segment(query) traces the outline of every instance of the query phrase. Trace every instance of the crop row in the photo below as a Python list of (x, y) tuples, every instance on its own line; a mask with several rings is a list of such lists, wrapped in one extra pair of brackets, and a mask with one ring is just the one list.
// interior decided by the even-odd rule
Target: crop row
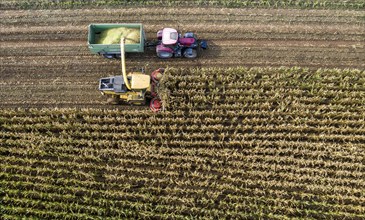
[[(212, 171), (229, 166), (233, 169), (249, 166), (247, 163), (254, 164), (261, 162), (263, 163), (256, 169), (270, 170), (270, 165), (275, 164), (277, 170), (288, 171), (292, 172), (297, 171), (303, 174), (322, 174), (328, 177), (344, 177), (355, 178), (360, 177), (365, 167), (361, 162), (364, 154), (359, 152), (355, 155), (351, 155), (352, 151), (348, 150), (335, 149), (336, 146), (328, 146), (329, 149), (316, 151), (304, 149), (300, 150), (294, 149), (284, 142), (275, 149), (270, 149), (269, 141), (266, 146), (258, 144), (246, 149), (240, 149), (238, 148), (230, 149), (231, 145), (225, 146), (227, 148), (210, 148), (202, 150), (194, 149), (186, 149), (182, 150), (165, 147), (159, 147), (160, 152), (163, 148), (170, 155), (165, 155), (157, 153), (149, 153), (149, 148), (141, 146), (138, 152), (133, 153), (128, 152), (136, 147), (135, 145), (125, 146), (126, 150), (114, 149), (88, 149), (87, 146), (92, 146), (90, 142), (84, 140), (79, 142), (76, 141), (62, 144), (52, 142), (48, 144), (40, 143), (39, 148), (49, 149), (44, 152), (38, 149), (29, 141), (9, 141), (5, 143), (12, 149), (0, 148), (2, 153), (12, 157), (23, 157), (27, 156), (46, 160), (47, 161), (37, 163), (30, 159), (27, 163), (42, 165), (48, 161), (50, 167), (53, 160), (57, 167), (65, 168), (75, 163), (87, 163), (86, 169), (90, 169), (89, 163), (95, 163), (95, 166), (110, 163), (116, 166), (122, 163), (129, 166), (159, 165), (165, 168), (175, 168), (182, 164), (186, 164), (178, 170), (194, 167), (203, 171)], [(302, 167), (295, 170), (291, 170), (290, 166), (295, 166)], [(148, 163), (143, 162), (147, 157), (151, 161)], [(95, 144), (105, 143), (107, 141), (100, 141)], [(20, 164), (24, 164), (23, 160), (18, 159)], [(153, 152), (155, 152), (157, 147), (153, 147)], [(261, 145), (260, 149), (253, 148)], [(208, 166), (204, 163), (210, 161)], [(60, 159), (64, 163), (59, 163)], [(352, 147), (360, 146), (360, 144)]]
[[(104, 138), (97, 139), (85, 138), (77, 138), (71, 134), (63, 133), (62, 135), (54, 136), (50, 133), (20, 133), (16, 132), (12, 133), (6, 132), (1, 132), (1, 138), (7, 140), (2, 144), (9, 147), (14, 146), (13, 150), (8, 149), (3, 152), (14, 152), (20, 156), (24, 156), (28, 154), (32, 154), (32, 146), (36, 145), (40, 145), (50, 150), (48, 156), (57, 156), (57, 153), (68, 154), (72, 155), (77, 154), (89, 153), (100, 156), (106, 153), (105, 157), (111, 158), (125, 156), (125, 157), (138, 155), (143, 156), (147, 156), (151, 147), (159, 149), (159, 152), (168, 154), (167, 158), (179, 155), (197, 155), (201, 157), (216, 158), (221, 158), (222, 160), (228, 155), (231, 160), (242, 160), (252, 151), (260, 155), (269, 155), (294, 156), (297, 158), (327, 158), (336, 159), (337, 162), (342, 161), (353, 162), (362, 158), (354, 159), (358, 156), (364, 153), (358, 152), (354, 155), (355, 149), (362, 146), (362, 143), (338, 143), (308, 142), (286, 141), (252, 140), (239, 141), (239, 140), (231, 141), (225, 144), (207, 141), (197, 141), (203, 147), (199, 148), (194, 147), (190, 148), (172, 148), (172, 143), (185, 143), (182, 141), (170, 141), (169, 145), (165, 146), (164, 142), (153, 140), (144, 142), (148, 144), (148, 147), (141, 146), (139, 152), (129, 152), (141, 141), (133, 140), (123, 143), (116, 143), (111, 141), (118, 139)], [(242, 154), (237, 154), (238, 149)], [(220, 155), (223, 151), (224, 155)], [(92, 133), (98, 136), (97, 133)]]
[(217, 0), (191, 0), (187, 1), (175, 0), (171, 1), (167, 0), (146, 0), (130, 1), (126, 0), (122, 1), (118, 0), (106, 0), (100, 1), (90, 0), (86, 1), (80, 0), (62, 0), (52, 1), (26, 0), (16, 1), (16, 2), (7, 0), (0, 5), (2, 8), (11, 9), (19, 8), (24, 9), (34, 9), (57, 8), (73, 8), (86, 7), (125, 6), (172, 6), (176, 7), (187, 6), (211, 6), (232, 7), (239, 8), (237, 7), (260, 8), (294, 8), (317, 9), (363, 9), (365, 5), (363, 1), (359, 0), (344, 1), (340, 0), (335, 1), (317, 0), (287, 0), (283, 1), (269, 0), (245, 0), (241, 1)]
[[(301, 24), (316, 24), (336, 26), (348, 24), (352, 26), (361, 23), (361, 17), (356, 15), (350, 16), (347, 14), (343, 14), (339, 11), (330, 16), (326, 16), (322, 14), (316, 14), (312, 13), (299, 16), (295, 16), (295, 21), (290, 14), (284, 14), (281, 16), (273, 16), (268, 14), (264, 14), (251, 10), (249, 14), (240, 13), (231, 10), (229, 15), (210, 7), (209, 11), (204, 13), (197, 10), (187, 10), (181, 9), (177, 10), (165, 8), (166, 13), (173, 15), (176, 20), (183, 20), (192, 25), (196, 23), (210, 23), (216, 29), (216, 25), (226, 23), (229, 21), (229, 25), (238, 24), (266, 24), (284, 25), (289, 22), (294, 25)], [(159, 14), (159, 10), (155, 8), (147, 10), (139, 10), (138, 15), (134, 11), (130, 11), (125, 9), (113, 10), (113, 14), (110, 14), (110, 9), (91, 9), (87, 11), (76, 10), (59, 12), (55, 11), (47, 11), (47, 15), (52, 16), (52, 19), (44, 19), (44, 14), (35, 14), (30, 11), (16, 14), (12, 14), (7, 17), (3, 16), (0, 24), (16, 26), (26, 25), (38, 27), (50, 25), (51, 26), (57, 24), (60, 26), (66, 26), (70, 23), (81, 25), (92, 23), (96, 23), (101, 20), (112, 23), (119, 19), (112, 15), (123, 12), (124, 17), (123, 22), (134, 22), (138, 16), (140, 22), (150, 24), (145, 26), (146, 33), (148, 39), (155, 37), (155, 27), (163, 21), (167, 22), (166, 18), (166, 14)], [(189, 27), (184, 25), (183, 30)], [(264, 9), (255, 9), (258, 10), (266, 10)], [(198, 32), (201, 33), (203, 29)]]

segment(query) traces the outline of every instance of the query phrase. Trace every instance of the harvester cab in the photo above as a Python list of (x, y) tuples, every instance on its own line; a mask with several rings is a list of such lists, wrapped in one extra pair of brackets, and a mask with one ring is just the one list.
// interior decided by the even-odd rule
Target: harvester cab
[(176, 29), (170, 28), (165, 28), (158, 31), (157, 36), (158, 41), (156, 49), (157, 56), (161, 58), (181, 57), (192, 58), (196, 58), (198, 54), (197, 51), (199, 47), (203, 49), (207, 49), (207, 42), (203, 40), (198, 40), (195, 34), (191, 32), (187, 32), (182, 36)]
[(145, 105), (147, 99), (152, 99), (150, 102), (150, 107), (152, 111), (156, 112), (161, 110), (162, 104), (157, 92), (158, 88), (159, 82), (163, 75), (164, 69), (160, 68), (154, 71), (151, 75), (147, 75), (142, 72), (138, 72), (126, 73), (125, 60), (125, 52), (124, 48), (125, 44), (124, 41), (126, 40), (122, 37), (120, 42), (121, 52), (122, 76), (114, 76), (102, 78), (99, 81), (99, 89), (103, 95), (109, 95), (108, 103), (113, 104), (119, 104), (122, 102), (129, 104), (136, 105)]

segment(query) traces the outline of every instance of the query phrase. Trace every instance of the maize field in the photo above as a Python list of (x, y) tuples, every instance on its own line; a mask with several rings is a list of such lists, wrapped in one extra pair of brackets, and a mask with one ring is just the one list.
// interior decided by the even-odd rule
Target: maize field
[(221, 68), (188, 69), (168, 69), (163, 90), (168, 96), (168, 111), (152, 115), (148, 110), (107, 110), (87, 108), (37, 109), (8, 109), (0, 112), (1, 159), (3, 163), (1, 173), (2, 200), (4, 217), (10, 219), (16, 216), (23, 216), (39, 218), (83, 219), (156, 218), (244, 218), (283, 219), (295, 217), (307, 219), (345, 219), (364, 219), (365, 139), (365, 72), (357, 70), (324, 69), (315, 71), (299, 68)]
[[(287, 0), (283, 1), (265, 0), (236, 1), (232, 0), (145, 1), (107, 0), (100, 1), (62, 0), (2, 0), (0, 6), (0, 219), (365, 219), (365, 6), (363, 1)], [(208, 41), (209, 49), (200, 52), (197, 59), (158, 60), (153, 49), (139, 54), (128, 54), (126, 61), (128, 71), (135, 71), (143, 67), (148, 73), (160, 67), (166, 68), (159, 92), (166, 110), (154, 114), (145, 106), (110, 106), (97, 90), (99, 78), (121, 74), (120, 61), (104, 59), (90, 53), (87, 47), (87, 26), (91, 23), (143, 23), (147, 39), (155, 39), (157, 30), (166, 27), (178, 28), (181, 32), (191, 31)]]

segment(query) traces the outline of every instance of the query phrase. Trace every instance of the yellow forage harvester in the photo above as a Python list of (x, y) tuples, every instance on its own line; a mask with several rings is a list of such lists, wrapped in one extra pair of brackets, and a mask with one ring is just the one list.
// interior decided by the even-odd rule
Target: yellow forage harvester
[(119, 42), (121, 38), (125, 38), (125, 43), (128, 44), (139, 44), (140, 42), (140, 30), (136, 28), (131, 28), (122, 27), (118, 28), (114, 28), (106, 30), (102, 32), (99, 39), (97, 43), (100, 44), (119, 44)]

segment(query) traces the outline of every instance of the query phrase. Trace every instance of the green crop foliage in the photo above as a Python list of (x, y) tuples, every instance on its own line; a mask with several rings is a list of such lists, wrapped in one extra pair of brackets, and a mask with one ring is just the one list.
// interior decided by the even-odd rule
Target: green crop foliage
[(133, 219), (146, 218), (179, 219), (201, 218), (206, 219), (242, 219), (246, 218), (283, 219), (299, 218), (306, 219), (365, 219), (364, 171), (365, 143), (365, 71), (353, 69), (325, 69), (311, 70), (303, 68), (254, 68), (236, 67), (232, 68), (171, 68), (166, 71), (160, 90), (168, 110), (155, 114), (147, 110), (121, 110), (60, 108), (54, 109), (0, 109), (0, 189), (2, 217), (6, 219), (32, 218), (37, 219)]

